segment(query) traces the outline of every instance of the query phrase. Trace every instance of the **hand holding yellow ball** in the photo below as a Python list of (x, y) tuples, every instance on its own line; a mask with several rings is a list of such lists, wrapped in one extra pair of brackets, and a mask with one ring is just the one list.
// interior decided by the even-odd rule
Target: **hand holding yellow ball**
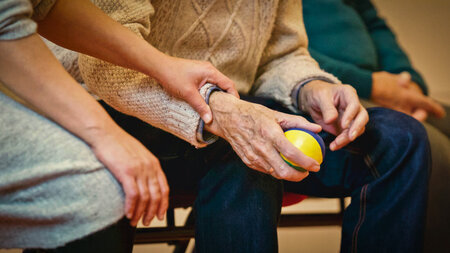
[[(303, 153), (317, 161), (320, 165), (322, 163), (325, 153), (325, 145), (323, 139), (317, 134), (311, 131), (303, 129), (297, 128), (293, 128), (285, 131), (285, 135), (288, 140), (297, 148)], [(307, 171), (301, 167), (288, 159), (281, 154), (283, 160), (287, 163), (292, 167), (300, 171)]]

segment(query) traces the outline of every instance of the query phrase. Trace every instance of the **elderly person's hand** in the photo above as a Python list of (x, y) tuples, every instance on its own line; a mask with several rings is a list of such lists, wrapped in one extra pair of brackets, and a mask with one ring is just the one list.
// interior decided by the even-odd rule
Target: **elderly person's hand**
[[(211, 95), (210, 104), (214, 118), (212, 124), (205, 126), (208, 131), (221, 137), (228, 141), (245, 164), (251, 168), (271, 175), (277, 178), (292, 181), (299, 181), (308, 176), (309, 171), (318, 171), (321, 167), (315, 160), (305, 155), (291, 144), (284, 136), (283, 129), (295, 128), (301, 128), (310, 130), (314, 132), (318, 132), (322, 129), (319, 125), (311, 123), (302, 117), (281, 113), (257, 104), (247, 102), (239, 99), (229, 94), (221, 92), (215, 92)], [(281, 158), (280, 153), (308, 171), (302, 172), (296, 170), (291, 167)]]
[(410, 75), (406, 73), (394, 74), (382, 71), (384, 72), (374, 72), (372, 75), (373, 82), (371, 100), (380, 105), (389, 108), (405, 113), (415, 118), (420, 121), (424, 121), (427, 117), (429, 113), (439, 118), (444, 117), (445, 112), (442, 106), (423, 94), (421, 90), (416, 83), (412, 82)]
[(330, 144), (330, 150), (338, 150), (354, 140), (364, 132), (366, 123), (368, 122), (368, 113), (360, 103), (358, 97), (354, 88), (348, 85), (337, 84), (333, 84), (318, 80), (315, 80), (305, 85), (300, 91), (298, 104), (301, 110), (310, 114), (313, 119), (317, 124), (321, 125), (324, 130), (338, 137)]

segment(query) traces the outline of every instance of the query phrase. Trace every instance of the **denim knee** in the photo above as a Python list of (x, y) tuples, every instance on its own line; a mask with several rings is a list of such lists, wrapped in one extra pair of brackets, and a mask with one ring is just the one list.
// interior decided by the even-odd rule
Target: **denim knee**
[(359, 144), (365, 145), (365, 149), (374, 163), (378, 163), (377, 168), (384, 167), (388, 168), (395, 164), (399, 164), (405, 159), (419, 159), (430, 160), (430, 151), (428, 137), (425, 129), (422, 124), (413, 118), (405, 114), (393, 110), (382, 108), (368, 108), (369, 116), (369, 122), (366, 127), (366, 133), (361, 139)]
[(202, 180), (199, 189), (199, 193), (195, 204), (196, 226), (196, 248), (198, 252), (277, 252), (277, 221), (281, 211), (282, 185), (281, 181), (267, 175), (248, 168), (238, 159), (214, 166)]

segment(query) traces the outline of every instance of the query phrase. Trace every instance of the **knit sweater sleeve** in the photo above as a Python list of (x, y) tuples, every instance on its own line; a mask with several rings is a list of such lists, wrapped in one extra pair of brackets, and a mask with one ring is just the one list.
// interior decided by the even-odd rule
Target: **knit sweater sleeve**
[[(205, 146), (211, 140), (197, 140), (197, 131), (200, 124), (200, 117), (188, 104), (167, 94), (159, 84), (152, 78), (146, 75), (136, 71), (114, 65), (110, 63), (85, 55), (79, 55), (79, 66), (83, 79), (89, 90), (117, 110), (121, 112), (138, 118), (154, 126), (162, 129), (173, 134), (197, 147)], [(150, 35), (150, 17), (155, 12), (149, 1), (135, 0), (121, 0), (117, 1), (101, 0), (95, 0), (94, 3), (108, 15), (144, 39)], [(199, 91), (204, 98), (210, 90), (211, 85), (206, 84)]]
[(280, 1), (274, 26), (271, 37), (264, 51), (258, 71), (258, 76), (253, 91), (255, 95), (274, 99), (280, 102), (288, 108), (294, 111), (298, 111), (293, 102), (291, 96), (292, 90), (297, 84), (309, 79), (315, 79), (326, 80), (331, 83), (339, 83), (338, 79), (332, 75), (321, 70), (316, 62), (310, 55), (307, 49), (308, 43), (305, 29), (303, 24), (302, 9), (301, 1), (289, 0), (291, 1)]

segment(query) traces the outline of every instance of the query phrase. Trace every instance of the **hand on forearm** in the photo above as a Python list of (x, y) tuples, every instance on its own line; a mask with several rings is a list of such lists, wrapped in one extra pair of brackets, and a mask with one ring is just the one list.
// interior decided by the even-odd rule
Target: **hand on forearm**
[(283, 129), (298, 127), (310, 130), (316, 132), (320, 131), (320, 126), (309, 122), (302, 117), (285, 114), (271, 110), (263, 106), (243, 101), (236, 98), (228, 94), (220, 92), (215, 92), (211, 95), (210, 104), (214, 118), (212, 124), (206, 126), (207, 130), (217, 135), (222, 137), (229, 142), (235, 151), (247, 166), (254, 169), (265, 173), (269, 173), (278, 178), (293, 181), (300, 181), (308, 175), (308, 172), (301, 172), (294, 169), (285, 163), (280, 156), (280, 152), (289, 159), (309, 171), (318, 171), (320, 167), (316, 161), (305, 155), (291, 144), (284, 136)]
[(362, 134), (365, 130), (365, 126), (368, 121), (368, 116), (367, 112), (360, 103), (354, 88), (348, 85), (337, 84), (333, 84), (322, 81), (316, 80), (305, 85), (301, 90), (298, 103), (302, 111), (309, 113), (316, 123), (320, 125), (326, 131), (337, 136), (334, 141), (330, 144), (330, 150), (336, 150), (342, 148)]
[(168, 93), (189, 103), (201, 116), (205, 122), (209, 123), (212, 117), (208, 106), (198, 92), (199, 88), (208, 82), (216, 85), (233, 95), (238, 96), (237, 92), (234, 87), (234, 83), (213, 67), (210, 63), (171, 57), (157, 50), (139, 35), (134, 33), (109, 17), (88, 0), (59, 0), (45, 19), (39, 23), (39, 33), (61, 46), (107, 61), (116, 65), (135, 70), (154, 78), (161, 84)]
[(140, 217), (145, 215), (145, 221), (147, 225), (156, 213), (161, 220), (168, 206), (168, 186), (158, 161), (145, 147), (117, 126), (102, 107), (66, 72), (37, 35), (33, 35), (22, 39), (11, 41), (0, 41), (0, 79), (10, 90), (60, 125), (79, 137), (90, 146), (99, 160), (106, 166), (122, 185), (126, 196), (125, 211), (134, 226)]

